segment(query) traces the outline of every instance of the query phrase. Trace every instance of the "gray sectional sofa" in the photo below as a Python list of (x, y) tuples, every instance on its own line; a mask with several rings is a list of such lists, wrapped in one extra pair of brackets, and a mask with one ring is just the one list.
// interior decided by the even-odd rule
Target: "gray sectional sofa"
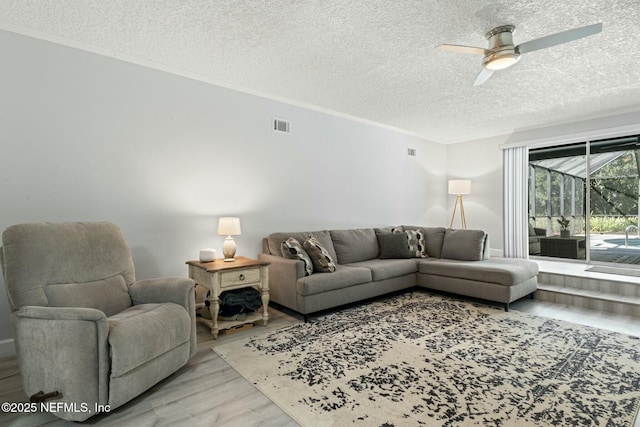
[[(259, 256), (259, 260), (270, 262), (269, 272), (270, 300), (304, 315), (306, 320), (309, 314), (397, 291), (419, 287), (452, 293), (502, 303), (507, 311), (510, 303), (536, 291), (538, 268), (535, 262), (519, 259), (489, 259), (489, 236), (482, 230), (457, 230), (438, 227), (396, 226), (398, 227), (272, 233), (263, 240), (263, 252)], [(335, 272), (315, 272), (306, 276), (305, 262), (290, 255), (282, 243), (291, 238), (295, 239), (301, 244), (311, 237), (315, 237), (335, 264)], [(398, 240), (389, 234), (404, 235), (408, 235), (409, 245), (413, 244), (409, 256), (389, 242)], [(417, 234), (419, 238), (417, 242), (410, 239)]]

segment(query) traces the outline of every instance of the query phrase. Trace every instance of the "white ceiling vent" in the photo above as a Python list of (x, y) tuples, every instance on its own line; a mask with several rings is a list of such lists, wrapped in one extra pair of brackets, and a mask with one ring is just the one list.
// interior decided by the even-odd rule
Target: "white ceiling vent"
[(416, 149), (414, 148), (408, 148), (408, 156), (410, 156), (415, 157), (416, 155)]
[(290, 121), (285, 120), (276, 118), (273, 118), (273, 131), (275, 132), (290, 133)]

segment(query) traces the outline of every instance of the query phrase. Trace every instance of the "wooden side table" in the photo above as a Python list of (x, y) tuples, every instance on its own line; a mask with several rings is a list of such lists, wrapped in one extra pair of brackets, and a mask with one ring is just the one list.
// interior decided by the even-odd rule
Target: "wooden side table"
[[(200, 317), (198, 319), (209, 326), (214, 339), (217, 339), (219, 330), (254, 322), (262, 319), (267, 326), (268, 318), (269, 289), (268, 282), (268, 262), (263, 262), (243, 257), (237, 257), (231, 262), (226, 262), (221, 259), (217, 259), (211, 262), (187, 261), (189, 268), (189, 277), (210, 291), (210, 295), (208, 299), (210, 303), (209, 308), (211, 316), (211, 320)], [(257, 312), (248, 314), (247, 318), (241, 321), (218, 321), (219, 306), (219, 297), (222, 292), (254, 286), (260, 290), (263, 310), (261, 315)]]

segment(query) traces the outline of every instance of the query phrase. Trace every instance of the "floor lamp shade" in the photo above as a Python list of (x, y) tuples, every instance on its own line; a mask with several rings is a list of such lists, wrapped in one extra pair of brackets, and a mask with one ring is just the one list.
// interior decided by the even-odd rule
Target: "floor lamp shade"
[(218, 224), (218, 235), (227, 236), (223, 245), (223, 253), (225, 261), (234, 261), (237, 247), (235, 242), (232, 236), (237, 235), (241, 235), (240, 219), (236, 217), (220, 217)]
[(462, 195), (471, 193), (471, 180), (448, 180), (448, 194), (456, 194), (456, 199), (450, 224), (450, 228), (452, 228), (455, 217), (457, 211), (458, 205), (460, 206), (461, 228), (466, 229), (467, 227)]
[(471, 180), (448, 180), (448, 193), (457, 195), (470, 194), (471, 192)]

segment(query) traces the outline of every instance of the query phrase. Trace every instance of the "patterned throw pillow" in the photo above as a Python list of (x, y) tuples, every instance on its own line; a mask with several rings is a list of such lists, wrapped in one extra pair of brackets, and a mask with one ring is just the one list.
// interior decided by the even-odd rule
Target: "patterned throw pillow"
[(425, 258), (429, 257), (427, 256), (425, 234), (424, 229), (420, 228), (415, 230), (406, 230), (405, 233), (407, 234), (408, 240), (409, 249), (411, 253), (413, 258)]
[(334, 261), (328, 252), (315, 237), (310, 237), (304, 242), (303, 246), (307, 251), (312, 261), (315, 271), (322, 272), (333, 272), (337, 269)]
[(312, 261), (307, 252), (296, 238), (291, 237), (281, 243), (281, 250), (283, 254), (286, 258), (293, 259), (297, 259), (303, 261), (304, 265), (305, 275), (306, 276), (312, 275), (314, 267)]

